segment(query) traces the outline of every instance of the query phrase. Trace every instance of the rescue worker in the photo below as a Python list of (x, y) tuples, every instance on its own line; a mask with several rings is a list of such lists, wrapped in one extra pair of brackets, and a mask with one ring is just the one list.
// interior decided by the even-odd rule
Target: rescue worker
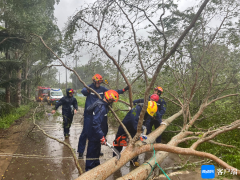
[[(157, 119), (157, 120), (154, 118), (152, 118), (147, 121), (146, 120), (147, 134), (148, 134), (152, 132), (152, 128), (153, 124), (155, 129), (156, 129), (161, 125), (159, 124), (164, 124), (166, 123), (162, 122), (162, 117), (166, 111), (166, 101), (165, 103), (164, 99), (160, 98), (156, 101), (156, 98), (155, 100), (157, 104), (159, 113), (160, 113), (160, 118)], [(154, 94), (158, 95), (160, 97), (163, 92), (163, 88), (159, 86), (158, 85), (155, 89), (154, 87)], [(133, 103), (135, 105), (139, 103), (143, 103), (144, 101), (144, 99), (136, 99), (138, 100), (134, 100)], [(161, 143), (161, 134), (156, 140), (157, 143)]]
[[(79, 138), (78, 148), (79, 158), (80, 159), (82, 159), (86, 144), (87, 135), (87, 131), (89, 122), (92, 117), (92, 114), (87, 113), (86, 109), (87, 109), (88, 106), (92, 104), (99, 99), (97, 95), (95, 93), (91, 92), (86, 88), (83, 88), (81, 92), (85, 97), (86, 95), (86, 99), (84, 113), (84, 124), (82, 132)], [(104, 97), (104, 93), (109, 90), (108, 89), (100, 85), (103, 81), (102, 75), (96, 74), (92, 77), (93, 83), (88, 86), (90, 87), (98, 93), (101, 97), (102, 98)], [(116, 90), (118, 94), (122, 94), (129, 89), (128, 86), (121, 90)], [(101, 152), (101, 156), (103, 155)]]
[[(142, 110), (142, 104), (138, 104), (135, 108), (131, 109), (124, 118), (122, 122), (130, 133), (131, 137), (134, 137), (137, 132), (137, 127), (141, 110)], [(155, 116), (156, 120), (158, 118), (160, 118), (160, 114), (157, 110), (157, 105), (155, 101), (149, 101), (148, 104), (147, 111), (144, 116), (144, 121), (146, 121), (150, 118), (154, 116)], [(121, 136), (126, 134), (122, 126), (119, 126), (116, 136), (115, 141)], [(137, 162), (138, 158), (138, 156), (132, 160), (133, 165), (138, 167), (139, 166), (139, 162)], [(123, 147), (123, 146), (115, 146), (115, 147), (120, 153)], [(115, 156), (114, 152), (113, 155), (114, 156)]]
[(74, 90), (70, 88), (69, 87), (66, 91), (67, 96), (62, 97), (59, 101), (59, 102), (55, 104), (55, 108), (52, 110), (52, 114), (54, 114), (58, 108), (58, 107), (62, 105), (62, 109), (63, 121), (64, 134), (65, 138), (67, 138), (71, 135), (69, 133), (70, 129), (73, 119), (74, 114), (77, 112), (78, 108), (78, 106), (76, 98), (73, 97)]
[(119, 94), (114, 90), (109, 90), (104, 93), (105, 94), (103, 99), (99, 99), (87, 108), (87, 112), (93, 115), (91, 119), (89, 119), (89, 125), (87, 128), (87, 137), (89, 141), (88, 140), (87, 154), (86, 159), (87, 157), (86, 163), (85, 170), (88, 171), (99, 165), (100, 165), (100, 163), (99, 159), (92, 160), (88, 160), (88, 158), (98, 158), (100, 157), (101, 145), (106, 145), (106, 140), (105, 138), (107, 134), (108, 130), (107, 115), (109, 110), (108, 105), (112, 104), (113, 102), (117, 102), (119, 98)]

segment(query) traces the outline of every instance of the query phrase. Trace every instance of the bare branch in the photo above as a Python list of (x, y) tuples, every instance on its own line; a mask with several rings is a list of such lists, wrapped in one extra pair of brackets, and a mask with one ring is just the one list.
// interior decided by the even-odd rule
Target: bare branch
[(36, 72), (38, 75), (38, 72), (47, 67), (50, 68), (54, 66), (63, 66), (61, 65), (51, 65), (49, 66), (45, 66), (37, 70)]
[(118, 101), (123, 103), (124, 104), (125, 104), (129, 106), (130, 106), (130, 104), (124, 101), (119, 99)]
[(178, 140), (178, 143), (181, 143), (186, 141), (195, 139), (199, 139), (201, 137), (196, 136), (192, 136), (190, 137), (184, 138), (180, 140)]
[(4, 39), (3, 39), (0, 43), (1, 44), (8, 39), (18, 39), (23, 40), (27, 43), (30, 43), (30, 41), (27, 41), (27, 40), (23, 38), (13, 37), (8, 37)]
[(131, 26), (133, 34), (135, 44), (137, 48), (138, 52), (138, 57), (140, 64), (145, 76), (144, 75), (145, 79), (146, 86), (148, 86), (148, 77), (145, 69), (142, 62), (141, 54), (139, 46), (137, 42), (135, 29), (134, 28), (133, 24), (126, 13), (118, 3), (116, 2), (118, 6), (126, 17)]
[(160, 17), (160, 20), (163, 32), (162, 32), (164, 39), (165, 43), (164, 44), (164, 51), (163, 56), (167, 55), (166, 54), (167, 45), (167, 41), (164, 30), (164, 26), (162, 18), (163, 17), (165, 13), (164, 0), (162, 0), (163, 12)]
[(214, 130), (215, 132), (209, 136), (207, 137), (205, 137), (209, 132), (204, 133), (203, 138), (200, 139), (194, 143), (191, 147), (192, 149), (196, 149), (198, 145), (199, 145), (204, 142), (205, 142), (214, 138), (218, 135), (232, 130), (238, 128), (240, 125), (240, 120), (238, 120), (234, 122), (230, 125), (218, 128), (218, 130)]
[(240, 94), (228, 94), (230, 95), (226, 95), (215, 99), (209, 102), (208, 102), (207, 106), (218, 100), (228, 97), (234, 96), (238, 96)]
[(206, 142), (209, 142), (213, 144), (215, 144), (221, 146), (228, 147), (237, 148), (237, 147), (232, 145), (228, 145), (221, 143), (211, 140), (210, 140)]
[(141, 8), (139, 8), (139, 7), (132, 4), (131, 5), (126, 3), (126, 1), (123, 1), (126, 5), (134, 7), (143, 12), (148, 21), (153, 25), (159, 34), (163, 35), (164, 41), (165, 41), (164, 46), (164, 51), (163, 56), (165, 56), (166, 52), (167, 45), (167, 41), (166, 37), (164, 33), (164, 26), (162, 20), (163, 15), (165, 14), (164, 1), (165, 0), (162, 0), (163, 8), (163, 12), (160, 17), (160, 21), (162, 26), (163, 32), (157, 27), (155, 23), (153, 23), (153, 22), (149, 17), (146, 12), (146, 11)]
[(170, 92), (166, 89), (167, 92), (179, 102), (181, 108), (183, 106), (182, 102)]
[[(60, 141), (60, 140), (49, 135), (42, 129), (41, 130), (40, 126), (35, 123), (35, 114), (38, 107), (40, 107), (41, 104), (39, 102), (39, 104), (35, 109), (33, 115), (33, 123), (38, 129), (42, 131), (42, 133), (48, 137), (57, 141), (62, 144), (63, 144), (69, 148), (73, 156), (75, 164), (76, 164), (78, 171), (80, 175), (84, 173), (83, 172), (80, 166), (74, 151), (71, 146), (67, 143), (63, 141)], [(45, 113), (46, 115), (46, 112)]]

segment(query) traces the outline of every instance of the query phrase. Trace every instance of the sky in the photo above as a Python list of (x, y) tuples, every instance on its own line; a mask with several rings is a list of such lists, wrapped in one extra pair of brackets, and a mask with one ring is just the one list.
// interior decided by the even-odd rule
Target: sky
[[(56, 5), (55, 4), (55, 9), (54, 14), (57, 20), (57, 24), (60, 30), (62, 31), (65, 26), (67, 21), (69, 17), (73, 16), (77, 11), (86, 1), (80, 0), (60, 0), (60, 3)], [(57, 68), (60, 72), (60, 82), (62, 83), (66, 81), (66, 72), (65, 68), (61, 67), (57, 67)], [(68, 61), (67, 65), (70, 65), (72, 68), (76, 63), (75, 61), (74, 63), (72, 59), (71, 61)], [(67, 71), (68, 82), (71, 82), (70, 75), (70, 71)], [(89, 0), (86, 2), (90, 3), (95, 1), (94, 0)], [(64, 58), (61, 60), (65, 61), (66, 59)], [(84, 64), (87, 62), (83, 62), (80, 64)], [(58, 74), (57, 79), (59, 79), (59, 75)], [(85, 57), (84, 57), (82, 58), (87, 58)]]
[[(97, 0), (86, 0), (88, 1), (82, 0), (60, 0), (60, 3), (57, 5), (55, 5), (55, 9), (54, 14), (57, 20), (57, 24), (60, 30), (64, 30), (63, 29), (69, 17), (73, 16), (80, 8), (80, 6), (84, 5), (86, 3), (92, 3), (96, 1)], [(199, 0), (174, 0), (174, 2), (179, 4), (179, 8), (180, 10), (184, 10), (190, 6), (192, 6), (196, 5)], [(66, 72), (65, 68), (61, 67), (57, 67), (57, 68), (60, 72), (60, 82), (62, 83), (66, 81)], [(80, 58), (82, 58), (82, 62), (81, 60), (78, 60), (78, 65), (82, 64), (82, 65), (86, 64), (88, 59), (90, 58), (86, 53), (82, 52), (83, 56)], [(68, 59), (67, 65), (71, 67), (75, 66), (76, 62), (75, 63), (72, 59), (71, 61), (71, 57), (66, 58)], [(68, 71), (67, 74), (68, 78), (68, 82), (71, 82), (70, 75), (70, 71)], [(61, 60), (65, 61), (65, 57)], [(59, 79), (59, 75), (58, 74), (57, 79)]]

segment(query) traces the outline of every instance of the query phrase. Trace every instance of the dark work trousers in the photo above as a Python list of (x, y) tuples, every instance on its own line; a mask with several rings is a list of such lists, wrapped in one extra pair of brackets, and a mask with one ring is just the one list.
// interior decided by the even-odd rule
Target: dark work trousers
[(64, 136), (69, 135), (70, 129), (73, 119), (73, 115), (67, 116), (63, 115), (63, 124), (64, 132)]
[(84, 152), (86, 144), (87, 136), (87, 131), (88, 133), (90, 119), (92, 118), (92, 115), (89, 115), (85, 113), (87, 115), (84, 115), (84, 122), (83, 129), (79, 138), (78, 147), (78, 151), (76, 152), (82, 153)]
[[(151, 127), (150, 133), (152, 129), (152, 128), (153, 124), (156, 130), (160, 125), (161, 122), (160, 122), (156, 120), (151, 120), (150, 123), (150, 129)], [(161, 135), (157, 138), (156, 139), (156, 143), (161, 143)]]
[[(87, 153), (86, 158), (87, 158), (86, 163), (85, 170), (88, 171), (99, 165), (100, 165), (99, 156), (100, 156), (101, 144), (99, 140), (99, 142), (93, 141), (88, 141)], [(98, 158), (94, 160), (88, 160), (88, 158)]]

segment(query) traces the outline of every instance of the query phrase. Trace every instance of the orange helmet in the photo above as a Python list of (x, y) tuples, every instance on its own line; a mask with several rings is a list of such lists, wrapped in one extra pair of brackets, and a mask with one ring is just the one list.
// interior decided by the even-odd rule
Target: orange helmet
[(108, 100), (114, 100), (112, 101), (117, 102), (119, 98), (119, 94), (114, 90), (109, 90), (105, 92), (105, 98)]
[(153, 116), (157, 111), (158, 108), (156, 102), (154, 101), (148, 101), (148, 105), (147, 110), (148, 114), (153, 117)]
[(102, 83), (103, 81), (103, 79), (101, 75), (99, 74), (95, 74), (92, 78), (93, 82), (95, 82)]
[(159, 86), (157, 87), (155, 87), (154, 90), (161, 91), (159, 92), (163, 93), (163, 88)]

